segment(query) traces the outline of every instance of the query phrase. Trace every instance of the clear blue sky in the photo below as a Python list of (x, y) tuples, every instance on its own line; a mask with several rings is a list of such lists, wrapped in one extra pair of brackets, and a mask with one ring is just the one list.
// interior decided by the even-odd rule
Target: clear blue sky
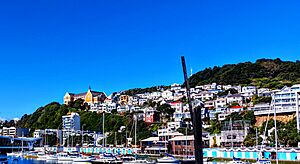
[(184, 53), (189, 69), (193, 67), (194, 73), (206, 67), (246, 61), (254, 61), (258, 58), (278, 58), (295, 61), (299, 59), (300, 49), (300, 1), (248, 0), (225, 1), (203, 0), (198, 1), (168, 0), (164, 1), (158, 0), (115, 1), (87, 0), (60, 0), (18, 1), (11, 0), (7, 1), (0, 1), (0, 73), (1, 77), (0, 82), (0, 118), (10, 119), (34, 112), (39, 107), (53, 101), (61, 102), (66, 91), (73, 92), (85, 92), (90, 84), (92, 89), (108, 93), (138, 87), (144, 87), (163, 84), (182, 83), (183, 79), (180, 58)]

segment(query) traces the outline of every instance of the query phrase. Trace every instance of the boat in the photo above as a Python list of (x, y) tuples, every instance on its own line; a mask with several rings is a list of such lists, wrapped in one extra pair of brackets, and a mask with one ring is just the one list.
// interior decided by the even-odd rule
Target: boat
[(4, 153), (0, 152), (0, 163), (3, 164), (8, 164), (8, 158), (6, 153)]
[(46, 162), (57, 162), (58, 160), (57, 156), (53, 155), (46, 155)]
[(24, 154), (24, 158), (27, 159), (33, 159), (34, 157), (34, 159), (38, 158), (38, 156), (36, 152), (28, 152), (25, 156)]
[(271, 164), (271, 161), (267, 159), (261, 159), (257, 160), (255, 164)]
[(91, 162), (92, 160), (92, 158), (83, 156), (82, 157), (78, 157), (73, 159), (73, 162)]
[(159, 164), (179, 164), (180, 162), (181, 161), (177, 159), (173, 156), (166, 153), (164, 154), (167, 156), (160, 158), (158, 158), (157, 161)]
[(233, 157), (232, 161), (228, 162), (231, 164), (251, 164), (249, 162), (245, 162), (240, 160), (242, 159)]
[(42, 152), (38, 152), (37, 155), (38, 158), (35, 160), (38, 160), (45, 161), (47, 157), (45, 153), (46, 152), (40, 151)]
[(155, 161), (150, 162), (152, 161), (148, 161), (144, 159), (134, 159), (136, 160), (128, 161), (123, 161), (123, 164), (155, 164)]
[(117, 159), (113, 154), (109, 153), (104, 153), (106, 154), (101, 154), (97, 157), (95, 157), (97, 158), (93, 160), (90, 162), (95, 163), (107, 164), (112, 163), (122, 163), (122, 161)]
[(77, 158), (75, 157), (69, 156), (68, 153), (58, 153), (57, 156), (59, 162), (63, 162), (67, 161), (65, 162), (69, 161), (73, 161), (73, 159)]

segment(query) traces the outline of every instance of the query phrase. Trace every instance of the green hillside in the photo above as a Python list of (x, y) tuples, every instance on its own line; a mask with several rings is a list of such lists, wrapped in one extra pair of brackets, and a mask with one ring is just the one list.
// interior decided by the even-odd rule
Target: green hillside
[(224, 84), (239, 85), (237, 84), (246, 85), (255, 85), (259, 87), (277, 88), (281, 88), (285, 85), (291, 85), (295, 83), (300, 83), (300, 61), (293, 62), (289, 61), (283, 61), (277, 58), (278, 59), (258, 59), (255, 63), (249, 62), (240, 63), (236, 64), (228, 64), (221, 67), (215, 66), (212, 68), (210, 67), (198, 72), (190, 77), (190, 83), (192, 88), (198, 85), (209, 84), (214, 82), (218, 84)]
[[(62, 105), (56, 102), (49, 103), (43, 107), (38, 108), (36, 111), (29, 115), (25, 114), (17, 123), (17, 127), (29, 128), (31, 133), (33, 133), (35, 129), (62, 129), (62, 116), (66, 115), (70, 112), (77, 112), (80, 116), (81, 125), (84, 125), (84, 130), (98, 131), (102, 132), (103, 118), (103, 114), (94, 112), (89, 112), (85, 110), (87, 107), (86, 105), (82, 105), (84, 101), (80, 99), (69, 105)], [(127, 130), (129, 136), (130, 135), (133, 136), (133, 113), (125, 113), (121, 115), (113, 113), (105, 113), (105, 132), (110, 132), (107, 143), (112, 144), (114, 140), (114, 133), (118, 131), (117, 136), (123, 139), (125, 143), (125, 134)], [(146, 138), (151, 135), (151, 131), (147, 130), (151, 128), (142, 121), (138, 121), (137, 130), (137, 138), (138, 140)], [(119, 132), (120, 126), (125, 126), (126, 130)]]

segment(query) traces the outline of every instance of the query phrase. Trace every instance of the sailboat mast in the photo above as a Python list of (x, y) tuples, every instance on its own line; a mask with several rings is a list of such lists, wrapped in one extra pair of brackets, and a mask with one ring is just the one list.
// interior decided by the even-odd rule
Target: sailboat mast
[(102, 126), (103, 130), (102, 129), (103, 133), (102, 131), (103, 135), (103, 147), (105, 147), (105, 132), (104, 127), (105, 127), (104, 123), (105, 119), (105, 113), (103, 111), (103, 128)]
[(188, 158), (187, 147), (187, 125), (186, 127), (186, 144), (185, 142), (186, 146), (185, 144), (186, 148), (186, 155)]
[(256, 148), (258, 148), (258, 137), (257, 139), (258, 136), (257, 131), (257, 127), (256, 129)]
[(23, 142), (24, 136), (24, 132), (22, 130), (22, 154), (23, 152)]
[(231, 148), (233, 151), (233, 139), (232, 126), (232, 118), (230, 118), (230, 126), (231, 130), (230, 128), (231, 136)]
[(276, 164), (278, 164), (278, 157), (277, 159), (278, 153), (278, 141), (277, 130), (276, 115), (276, 109), (273, 105), (274, 113), (274, 120), (275, 134), (275, 143), (276, 157), (275, 155), (276, 160)]
[[(137, 140), (136, 135), (137, 123), (137, 119), (136, 115), (134, 115), (135, 123), (135, 148), (136, 148), (136, 142)], [(136, 149), (135, 149), (135, 153), (137, 153), (136, 150)]]

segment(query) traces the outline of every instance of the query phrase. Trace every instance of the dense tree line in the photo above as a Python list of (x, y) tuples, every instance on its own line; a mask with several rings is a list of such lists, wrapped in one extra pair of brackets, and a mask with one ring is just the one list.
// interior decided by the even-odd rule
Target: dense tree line
[(240, 63), (236, 64), (228, 64), (221, 67), (216, 66), (212, 68), (210, 67), (198, 72), (191, 77), (190, 78), (190, 84), (192, 88), (199, 85), (209, 84), (215, 82), (218, 84), (228, 84), (237, 85), (241, 84), (248, 85), (255, 85), (259, 87), (280, 88), (285, 85), (291, 85), (295, 83), (300, 83), (300, 61), (293, 62), (287, 61), (283, 61), (277, 58), (273, 60), (271, 59), (258, 59), (255, 63), (249, 62)]
[(132, 96), (136, 94), (149, 93), (163, 90), (167, 90), (167, 89), (171, 87), (169, 86), (165, 86), (161, 85), (163, 86), (156, 86), (145, 88), (136, 88), (127, 90), (122, 92), (122, 94), (123, 94), (127, 95)]
[[(93, 131), (102, 132), (103, 118), (103, 114), (94, 112), (90, 112), (85, 110), (87, 105), (80, 103), (83, 100), (79, 100), (69, 105), (62, 105), (56, 102), (53, 102), (43, 107), (38, 108), (34, 113), (27, 115), (26, 113), (16, 124), (16, 126), (19, 127), (29, 128), (32, 135), (35, 129), (62, 129), (62, 116), (66, 115), (70, 112), (76, 112), (80, 115), (81, 119), (81, 125), (85, 130), (89, 130)], [(128, 132), (128, 137), (129, 135), (133, 136), (133, 117), (134, 113), (123, 113), (122, 115), (115, 113), (105, 113), (105, 132), (109, 132), (108, 144), (114, 144), (114, 133), (116, 132), (120, 135), (125, 135), (126, 131)], [(151, 127), (139, 119), (137, 127), (137, 138), (138, 140), (146, 138), (151, 135), (151, 131), (147, 130)], [(125, 126), (127, 128), (121, 132), (119, 131), (121, 126)], [(4, 125), (13, 124), (13, 121), (8, 121)]]

